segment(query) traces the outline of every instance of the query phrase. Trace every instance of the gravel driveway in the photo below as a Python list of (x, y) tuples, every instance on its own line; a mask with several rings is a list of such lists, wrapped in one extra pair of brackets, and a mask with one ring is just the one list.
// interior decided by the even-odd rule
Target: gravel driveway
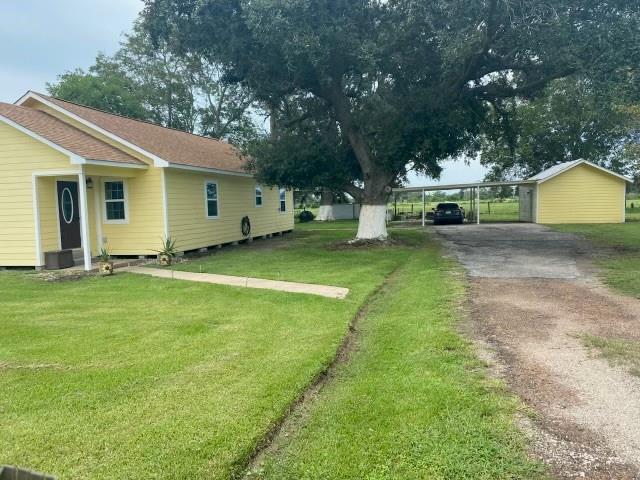
[(533, 420), (522, 417), (522, 427), (531, 436), (532, 454), (548, 464), (551, 472), (556, 478), (624, 479), (640, 479), (640, 379), (621, 367), (613, 366), (583, 345), (582, 336), (591, 335), (640, 341), (640, 301), (612, 293), (598, 282), (591, 259), (595, 251), (587, 242), (571, 234), (559, 233), (541, 225), (527, 224), (434, 226), (445, 247), (454, 254), (466, 269), (471, 283), (469, 298), (470, 332), (493, 371), (504, 379), (534, 413)]

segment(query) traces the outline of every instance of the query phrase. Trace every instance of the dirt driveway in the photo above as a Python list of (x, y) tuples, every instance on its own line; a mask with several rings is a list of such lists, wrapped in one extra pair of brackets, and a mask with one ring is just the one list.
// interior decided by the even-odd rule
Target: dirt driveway
[(469, 330), (479, 348), (479, 352), (532, 411), (532, 417), (522, 416), (522, 426), (532, 439), (532, 454), (543, 460), (557, 478), (640, 479), (640, 378), (632, 375), (622, 367), (614, 366), (583, 345), (585, 335), (640, 341), (640, 301), (612, 293), (598, 282), (591, 260), (595, 252), (592, 246), (574, 235), (555, 232), (544, 226), (529, 224), (473, 225), (435, 227), (441, 240), (466, 268), (471, 282), (469, 297), (470, 321)]

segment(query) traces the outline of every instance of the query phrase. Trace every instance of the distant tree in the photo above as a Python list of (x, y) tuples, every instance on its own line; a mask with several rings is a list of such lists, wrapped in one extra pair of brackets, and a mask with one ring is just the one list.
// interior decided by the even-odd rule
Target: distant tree
[[(531, 98), (553, 80), (583, 72), (595, 77), (613, 73), (621, 66), (638, 62), (638, 3), (627, 0), (529, 0), (515, 3), (498, 0), (313, 0), (146, 0), (145, 23), (155, 39), (179, 38), (179, 50), (205, 55), (224, 66), (226, 78), (247, 86), (274, 111), (283, 112), (283, 104), (295, 98), (300, 110), (295, 116), (285, 114), (277, 136), (265, 141), (272, 143), (256, 157), (256, 164), (286, 162), (288, 182), (295, 184), (307, 166), (314, 177), (322, 174), (351, 181), (342, 188), (347, 191), (359, 190), (363, 204), (357, 238), (385, 238), (385, 207), (392, 187), (405, 179), (408, 169), (438, 177), (441, 160), (478, 149), (481, 132), (494, 120), (493, 111), (502, 108), (512, 98)], [(314, 150), (329, 143), (326, 156), (299, 154), (298, 149)], [(302, 137), (296, 120), (316, 119)], [(337, 134), (325, 141), (332, 118), (337, 124)]]
[(224, 81), (219, 66), (200, 56), (185, 54), (177, 54), (171, 46), (171, 39), (153, 43), (147, 31), (136, 21), (130, 34), (126, 35), (119, 50), (111, 57), (99, 54), (94, 65), (86, 72), (79, 70), (62, 74), (56, 83), (48, 84), (48, 90), (54, 96), (110, 112), (190, 132), (228, 140), (235, 144), (242, 145), (257, 138), (259, 134), (259, 110), (250, 92), (241, 85)]
[(53, 96), (109, 112), (143, 120), (149, 120), (149, 113), (145, 105), (145, 96), (134, 79), (130, 77), (121, 64), (112, 58), (99, 53), (94, 64), (86, 72), (81, 69), (67, 72), (59, 76), (57, 82), (47, 84), (47, 90)]

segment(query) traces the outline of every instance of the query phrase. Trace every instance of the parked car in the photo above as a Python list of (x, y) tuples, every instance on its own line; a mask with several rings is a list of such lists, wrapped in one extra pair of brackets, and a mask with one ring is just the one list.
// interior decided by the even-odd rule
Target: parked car
[(463, 208), (456, 203), (439, 203), (433, 210), (433, 221), (434, 225), (449, 223), (455, 223), (462, 224), (464, 221), (465, 213)]

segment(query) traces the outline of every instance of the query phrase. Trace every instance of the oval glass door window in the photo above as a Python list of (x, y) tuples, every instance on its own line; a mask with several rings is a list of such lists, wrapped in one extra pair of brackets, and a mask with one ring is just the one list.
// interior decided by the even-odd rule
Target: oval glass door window
[(64, 188), (61, 195), (62, 207), (61, 209), (64, 221), (69, 224), (73, 221), (74, 211), (73, 197), (69, 188)]

